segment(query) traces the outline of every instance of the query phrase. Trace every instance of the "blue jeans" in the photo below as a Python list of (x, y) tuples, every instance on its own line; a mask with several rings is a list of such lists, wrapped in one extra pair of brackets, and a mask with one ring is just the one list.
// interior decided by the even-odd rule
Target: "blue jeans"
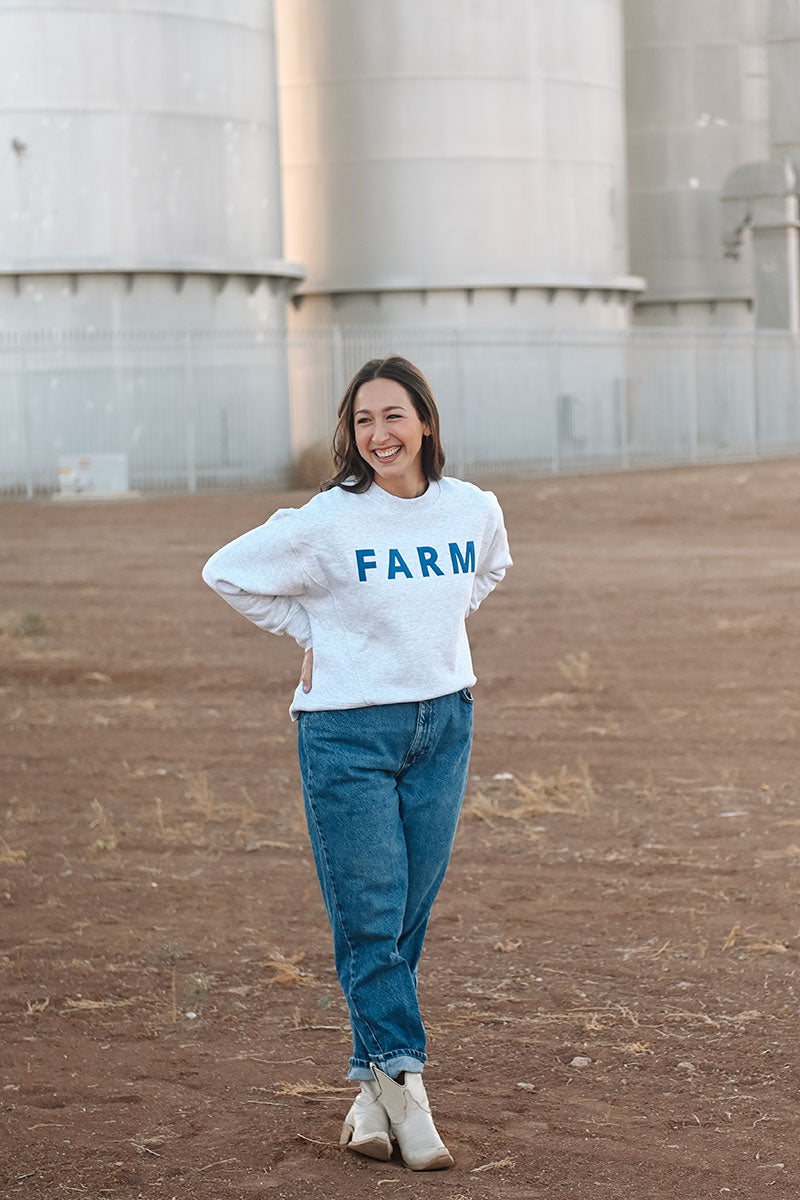
[(472, 737), (472, 696), (466, 689), (430, 700), (334, 711), (315, 711), (299, 713), (298, 745), (306, 814), (317, 871), (333, 934), (335, 968), (348, 1005), (354, 1045), (347, 1078), (351, 1080), (371, 1079), (370, 1061), (395, 1078), (402, 1070), (421, 1071), (426, 1059), (426, 1037), (417, 999), (417, 969), (432, 905), (447, 869), (466, 784)]

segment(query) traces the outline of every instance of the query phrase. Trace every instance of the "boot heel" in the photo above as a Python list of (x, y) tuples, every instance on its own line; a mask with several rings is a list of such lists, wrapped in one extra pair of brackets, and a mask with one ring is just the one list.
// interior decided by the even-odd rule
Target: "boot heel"
[(377, 1100), (375, 1085), (371, 1081), (361, 1084), (361, 1093), (352, 1106), (343, 1123), (340, 1135), (339, 1143), (340, 1149), (347, 1149), (365, 1156), (383, 1161), (389, 1161), (392, 1155), (392, 1147), (389, 1131), (389, 1121), (383, 1108)]

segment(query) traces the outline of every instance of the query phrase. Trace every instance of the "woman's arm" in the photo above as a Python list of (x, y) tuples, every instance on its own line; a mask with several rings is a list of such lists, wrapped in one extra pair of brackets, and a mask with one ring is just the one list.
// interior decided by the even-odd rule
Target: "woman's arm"
[(302, 602), (306, 590), (301, 561), (292, 543), (292, 518), (296, 510), (280, 510), (263, 525), (246, 533), (220, 549), (206, 563), (202, 571), (204, 581), (236, 610), (259, 627), (279, 635), (289, 633), (306, 651), (312, 644), (310, 618)]
[(310, 620), (307, 612), (300, 601), (293, 597), (282, 595), (257, 595), (236, 587), (223, 579), (212, 583), (204, 576), (214, 590), (230, 605), (257, 626), (279, 636), (286, 634), (294, 638), (304, 650), (309, 649), (312, 643)]
[(476, 610), (485, 598), (503, 578), (507, 568), (513, 565), (508, 545), (508, 541), (501, 508), (494, 494), (490, 492), (486, 495), (490, 498), (490, 511), (487, 532), (484, 538), (476, 568), (469, 608), (470, 613)]

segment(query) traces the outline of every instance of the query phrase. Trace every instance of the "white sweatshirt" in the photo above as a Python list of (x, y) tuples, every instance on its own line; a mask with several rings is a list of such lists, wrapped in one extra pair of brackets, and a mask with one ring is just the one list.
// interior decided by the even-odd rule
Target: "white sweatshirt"
[(271, 633), (292, 635), (304, 649), (314, 646), (313, 679), (309, 694), (297, 687), (290, 707), (293, 720), (300, 711), (349, 708), (428, 699), (466, 688), (475, 682), (464, 619), (502, 579), (511, 561), (501, 509), (494, 494), (453, 478), (444, 478), (415, 499), (395, 497), (374, 483), (365, 493), (352, 493), (336, 487), (315, 496), (300, 509), (279, 509), (268, 521), (217, 551), (202, 569), (205, 581), (244, 616)]

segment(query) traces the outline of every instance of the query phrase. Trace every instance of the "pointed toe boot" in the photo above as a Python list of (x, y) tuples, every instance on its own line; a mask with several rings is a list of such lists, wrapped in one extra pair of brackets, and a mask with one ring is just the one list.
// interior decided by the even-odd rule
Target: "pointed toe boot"
[(391, 1132), (397, 1140), (403, 1160), (410, 1169), (418, 1171), (446, 1169), (454, 1165), (453, 1159), (441, 1139), (435, 1127), (421, 1073), (406, 1072), (403, 1084), (394, 1080), (374, 1064), (371, 1064), (379, 1100), (388, 1116)]
[(340, 1138), (340, 1146), (369, 1157), (388, 1162), (392, 1154), (389, 1117), (379, 1099), (377, 1085), (372, 1081), (360, 1081), (361, 1089), (344, 1120)]

